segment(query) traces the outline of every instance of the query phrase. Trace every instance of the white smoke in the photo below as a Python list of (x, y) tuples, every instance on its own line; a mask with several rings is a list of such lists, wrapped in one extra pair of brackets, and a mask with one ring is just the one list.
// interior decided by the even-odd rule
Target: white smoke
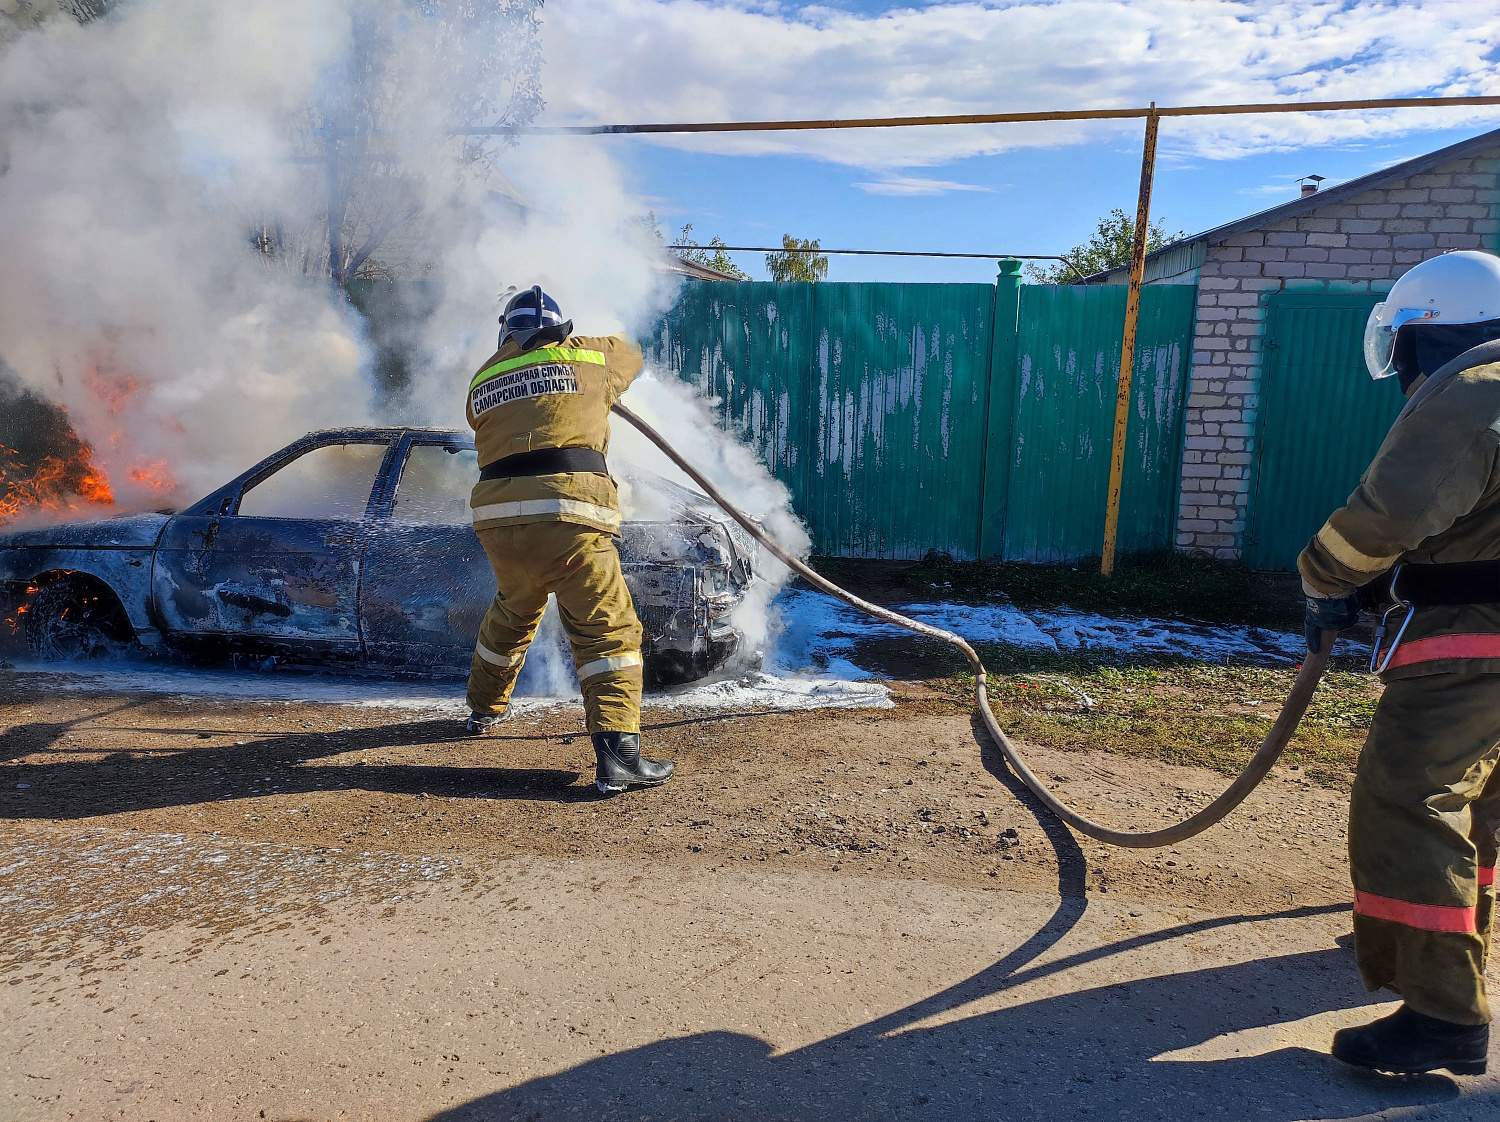
[[(514, 146), (445, 136), (454, 125), (498, 120), (536, 95), (527, 82), (527, 42), (535, 43), (536, 0), (247, 0), (225, 5), (183, 0), (123, 0), (83, 26), (63, 13), (0, 40), (0, 354), (29, 388), (64, 406), (127, 510), (189, 503), (308, 430), (381, 421), (462, 426), (467, 378), (496, 347), (497, 296), (506, 286), (540, 284), (558, 299), (580, 334), (645, 333), (671, 302), (676, 287), (605, 144), (597, 140), (528, 138)], [(364, 176), (350, 226), (374, 248), (358, 267), (387, 279), (428, 281), (435, 290), (433, 311), (408, 327), (411, 383), (396, 394), (376, 391), (364, 322), (328, 278), (327, 192), (320, 125), (368, 130), (338, 143), (346, 174)], [(801, 554), (808, 542), (782, 488), (751, 452), (717, 429), (712, 414), (685, 386), (646, 375), (628, 398), (740, 505)], [(762, 554), (761, 580), (737, 621), (753, 647), (765, 642), (769, 599), (786, 577)], [(677, 471), (627, 427), (616, 424), (612, 455), (676, 479)], [(538, 643), (534, 681), (549, 693), (563, 690), (552, 641)]]
[[(805, 559), (812, 543), (805, 527), (792, 510), (790, 493), (750, 448), (726, 435), (711, 410), (712, 403), (695, 396), (688, 385), (670, 376), (660, 377), (648, 369), (624, 395), (623, 402), (650, 424), (742, 511), (760, 522), (771, 537), (796, 558)], [(757, 580), (731, 619), (744, 636), (746, 651), (763, 650), (780, 627), (771, 605), (776, 594), (793, 576), (788, 569), (762, 548), (756, 559)], [(697, 486), (631, 424), (615, 416), (612, 420), (611, 458), (643, 467), (682, 486), (697, 490)], [(622, 505), (627, 516), (650, 517), (653, 511), (639, 506), (643, 498), (627, 487), (622, 490)]]
[(525, 661), (515, 686), (515, 696), (568, 698), (581, 696), (568, 639), (561, 623), (555, 596), (549, 595), (541, 623), (526, 653)]
[(525, 139), (518, 147), (497, 157), (494, 174), (465, 182), (456, 194), (434, 202), (430, 237), (441, 246), (442, 296), (434, 313), (420, 326), (417, 344), (426, 357), (407, 406), (436, 423), (464, 426), (463, 385), (497, 346), (499, 294), (508, 287), (538, 284), (557, 300), (578, 334), (597, 335), (648, 328), (673, 299), (677, 278), (661, 269), (661, 248), (649, 239), (640, 221), (642, 206), (626, 190), (617, 167), (603, 147), (589, 140)]
[(0, 241), (6, 252), (0, 275), (0, 348), (23, 382), (65, 407), (126, 508), (158, 506), (167, 498), (191, 501), (297, 435), (322, 424), (361, 422), (369, 415), (358, 331), (327, 285), (265, 267), (249, 243), (250, 215), (278, 211), (303, 222), (285, 124), (313, 97), (320, 74), (339, 53), (348, 33), (344, 5), (325, 1), (204, 5), (185, 0), (119, 6), (114, 16), (82, 26), (62, 15), (14, 37), (0, 51)]

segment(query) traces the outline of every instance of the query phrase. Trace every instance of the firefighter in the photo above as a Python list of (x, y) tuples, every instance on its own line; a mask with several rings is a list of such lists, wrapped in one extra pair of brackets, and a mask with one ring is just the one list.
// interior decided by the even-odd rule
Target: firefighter
[(505, 306), (498, 349), (470, 380), (466, 416), (474, 431), (481, 473), (470, 500), (474, 527), (496, 576), (497, 593), (481, 624), (469, 676), (467, 733), (483, 735), (504, 719), (518, 675), (551, 593), (555, 595), (561, 622), (570, 642), (596, 758), (596, 785), (602, 793), (663, 784), (673, 775), (674, 764), (641, 757), (639, 726), (643, 668), (641, 631), (614, 542), (621, 525), (617, 489), (606, 467), (610, 407), (636, 377), (644, 364), (639, 348), (623, 336), (575, 337), (552, 297), (536, 286), (513, 295)]
[(1404, 1000), (1396, 1012), (1371, 1024), (1336, 1032), (1331, 1052), (1345, 1063), (1391, 1072), (1418, 1073), (1444, 1068), (1461, 1075), (1485, 1072), (1491, 1016), (1484, 979), (1494, 916), (1497, 830), (1500, 826), (1500, 497), (1500, 259), (1468, 250), (1421, 262), (1401, 277), (1371, 314), (1365, 334), (1365, 358), (1373, 378), (1397, 377), (1408, 401), (1346, 505), (1333, 513), (1297, 559), (1305, 596), (1308, 646), (1355, 624), (1362, 603), (1392, 604), (1377, 631), (1371, 668), (1381, 671), (1385, 686), (1357, 766), (1350, 807), (1349, 853), (1354, 893), (1354, 940), (1358, 966), (1367, 989), (1390, 988)]

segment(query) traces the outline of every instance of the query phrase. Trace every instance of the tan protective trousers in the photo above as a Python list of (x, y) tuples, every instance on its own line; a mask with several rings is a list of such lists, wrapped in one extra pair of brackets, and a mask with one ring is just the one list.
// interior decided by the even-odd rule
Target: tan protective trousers
[(556, 595), (561, 623), (569, 639), (584, 700), (588, 731), (639, 732), (642, 683), (641, 629), (611, 536), (570, 522), (548, 521), (477, 531), (497, 580), (497, 595), (482, 621), (468, 681), (468, 704), (473, 712), (486, 715), (502, 713), (508, 704), (528, 648), (542, 619), (549, 592)]
[(1440, 674), (1392, 681), (1386, 687), (1358, 763), (1350, 806), (1349, 849), (1355, 896), (1354, 936), (1358, 965), (1367, 989), (1392, 988), (1417, 1012), (1461, 1025), (1490, 1022), (1484, 979), (1495, 912), (1494, 880), (1500, 807), (1500, 674)]

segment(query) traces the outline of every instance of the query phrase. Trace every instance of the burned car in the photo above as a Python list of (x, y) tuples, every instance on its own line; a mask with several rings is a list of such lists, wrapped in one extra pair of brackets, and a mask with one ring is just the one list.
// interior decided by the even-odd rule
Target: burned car
[[(409, 428), (362, 428), (309, 433), (180, 513), (136, 514), (0, 533), (0, 581), (20, 605), (27, 643), (34, 654), (49, 659), (91, 656), (132, 645), (212, 656), (239, 651), (303, 662), (356, 664), (426, 674), (466, 674), (481, 618), (496, 592), (493, 574), (469, 521), (468, 494), (478, 472), (474, 442), (466, 432)], [(625, 520), (619, 545), (623, 569), (644, 628), (643, 650), (648, 683), (671, 684), (696, 680), (725, 664), (742, 639), (728, 618), (754, 580), (751, 542), (701, 495), (646, 472), (621, 467), (622, 489), (653, 517)]]

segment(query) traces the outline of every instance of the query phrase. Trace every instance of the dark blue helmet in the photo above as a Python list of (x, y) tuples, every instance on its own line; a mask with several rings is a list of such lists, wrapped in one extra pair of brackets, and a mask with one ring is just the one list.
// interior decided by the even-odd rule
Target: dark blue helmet
[(524, 352), (546, 344), (563, 342), (572, 334), (572, 320), (564, 321), (558, 304), (537, 285), (515, 293), (506, 304), (500, 323), (499, 345), (503, 346), (507, 339), (514, 339)]

